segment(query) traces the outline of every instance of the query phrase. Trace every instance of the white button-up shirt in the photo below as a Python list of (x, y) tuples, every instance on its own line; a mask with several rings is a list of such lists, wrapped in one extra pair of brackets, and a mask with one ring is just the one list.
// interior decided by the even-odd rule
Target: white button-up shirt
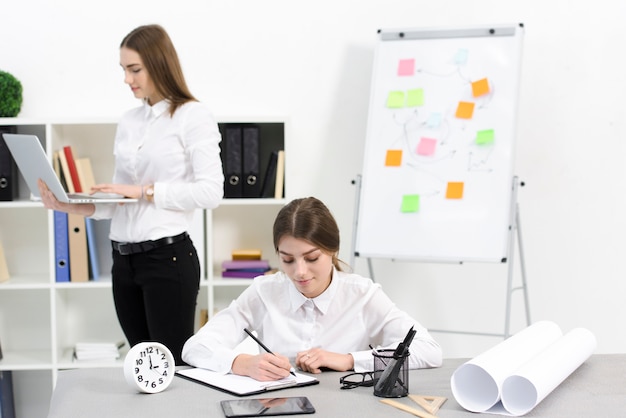
[(219, 145), (221, 138), (216, 121), (206, 106), (198, 102), (189, 102), (179, 107), (172, 117), (169, 113), (169, 102), (162, 101), (152, 106), (147, 104), (128, 111), (119, 122), (114, 145), (115, 170), (112, 182), (117, 184), (154, 185), (154, 203), (143, 201), (123, 205), (113, 204), (108, 205), (98, 204), (92, 218), (112, 218), (110, 236), (112, 240), (124, 242), (138, 242), (176, 235), (188, 230), (195, 208), (216, 208), (223, 195), (223, 176)]
[(376, 348), (395, 348), (404, 338), (413, 325), (417, 331), (410, 348), (410, 368), (439, 367), (442, 363), (442, 353), (440, 347), (429, 334), (426, 329), (395, 305), (382, 290), (380, 285), (358, 275), (334, 271), (330, 286), (318, 297), (311, 299), (305, 297), (297, 290), (289, 278), (282, 272), (255, 278), (250, 286), (227, 308), (221, 311), (185, 343), (182, 355), (184, 361), (191, 365), (224, 373), (229, 372), (235, 357), (240, 353), (234, 348), (246, 338), (244, 328), (256, 331), (261, 341), (274, 352), (287, 356), (293, 363), (298, 352), (317, 347), (333, 352), (351, 354), (354, 359), (354, 369), (358, 372), (373, 370), (373, 359), (370, 345)]

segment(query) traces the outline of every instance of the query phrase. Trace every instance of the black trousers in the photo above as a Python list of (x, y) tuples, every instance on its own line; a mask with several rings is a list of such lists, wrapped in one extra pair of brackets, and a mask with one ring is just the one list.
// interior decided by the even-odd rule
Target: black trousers
[(112, 285), (115, 308), (122, 329), (131, 346), (143, 341), (155, 341), (166, 345), (173, 353), (177, 365), (184, 364), (181, 358), (182, 348), (187, 339), (193, 335), (196, 304), (199, 290), (200, 268), (198, 256), (191, 239), (188, 237), (181, 241), (145, 252), (127, 255), (122, 255), (113, 249)]

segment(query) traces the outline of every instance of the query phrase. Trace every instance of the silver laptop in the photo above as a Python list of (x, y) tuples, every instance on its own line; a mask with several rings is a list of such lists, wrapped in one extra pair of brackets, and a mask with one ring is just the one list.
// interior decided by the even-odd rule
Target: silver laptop
[(3, 134), (4, 139), (32, 194), (35, 198), (41, 199), (38, 187), (38, 179), (42, 179), (47, 185), (49, 189), (60, 202), (77, 204), (82, 203), (119, 203), (123, 202), (127, 203), (139, 201), (137, 199), (124, 197), (116, 194), (96, 193), (92, 195), (88, 193), (67, 193), (64, 189), (51, 164), (46, 155), (41, 143), (36, 135), (16, 134)]

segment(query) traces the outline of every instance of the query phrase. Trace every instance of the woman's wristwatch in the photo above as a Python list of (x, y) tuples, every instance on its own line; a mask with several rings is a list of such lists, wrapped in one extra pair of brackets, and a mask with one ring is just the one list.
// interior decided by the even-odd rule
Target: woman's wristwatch
[(144, 194), (147, 201), (150, 202), (154, 202), (154, 185), (148, 185), (146, 189)]

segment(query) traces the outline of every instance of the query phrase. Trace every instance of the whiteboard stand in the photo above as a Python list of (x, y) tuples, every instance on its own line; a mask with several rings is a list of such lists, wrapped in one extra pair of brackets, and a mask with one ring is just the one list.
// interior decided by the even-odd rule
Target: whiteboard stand
[[(511, 207), (514, 212), (511, 217), (512, 220), (509, 232), (508, 259), (508, 273), (506, 303), (506, 312), (504, 333), (503, 337), (507, 339), (510, 335), (511, 300), (513, 292), (523, 290), (527, 326), (531, 326), (530, 310), (526, 272), (521, 230), (519, 206), (517, 200), (518, 187), (525, 185), (518, 180), (517, 176), (513, 177), (513, 189)], [(521, 286), (513, 287), (514, 265), (515, 242), (514, 235), (517, 235), (519, 257), (520, 259)]]
[[(521, 229), (519, 207), (517, 200), (517, 196), (518, 188), (525, 184), (519, 181), (518, 177), (514, 175), (512, 185), (510, 222), (508, 234), (508, 257), (501, 261), (508, 262), (508, 271), (506, 295), (505, 318), (504, 332), (502, 334), (494, 333), (433, 329), (429, 329), (430, 332), (463, 334), (483, 336), (491, 336), (507, 338), (511, 335), (510, 330), (511, 308), (512, 297), (513, 293), (520, 290), (523, 291), (526, 322), (529, 327), (531, 323), (530, 308), (523, 247)], [(358, 255), (354, 248), (356, 241), (356, 234), (358, 223), (359, 208), (361, 188), (361, 180), (362, 176), (358, 175), (352, 182), (357, 188), (355, 195), (355, 212), (352, 242), (353, 248), (351, 252), (350, 267), (354, 266), (355, 259)], [(517, 235), (518, 250), (520, 259), (521, 285), (513, 288), (515, 241), (515, 235)], [(370, 278), (375, 282), (372, 261), (371, 257), (366, 257), (367, 264)]]
[[(355, 207), (353, 231), (352, 240), (352, 248), (350, 262), (350, 267), (354, 269), (355, 262), (356, 252), (354, 248), (356, 244), (357, 230), (359, 215), (360, 200), (361, 188), (361, 182), (362, 176), (358, 174), (356, 179), (351, 182), (356, 186), (355, 201)], [(369, 278), (374, 281), (375, 281), (372, 262), (370, 257), (366, 258), (369, 274)]]

